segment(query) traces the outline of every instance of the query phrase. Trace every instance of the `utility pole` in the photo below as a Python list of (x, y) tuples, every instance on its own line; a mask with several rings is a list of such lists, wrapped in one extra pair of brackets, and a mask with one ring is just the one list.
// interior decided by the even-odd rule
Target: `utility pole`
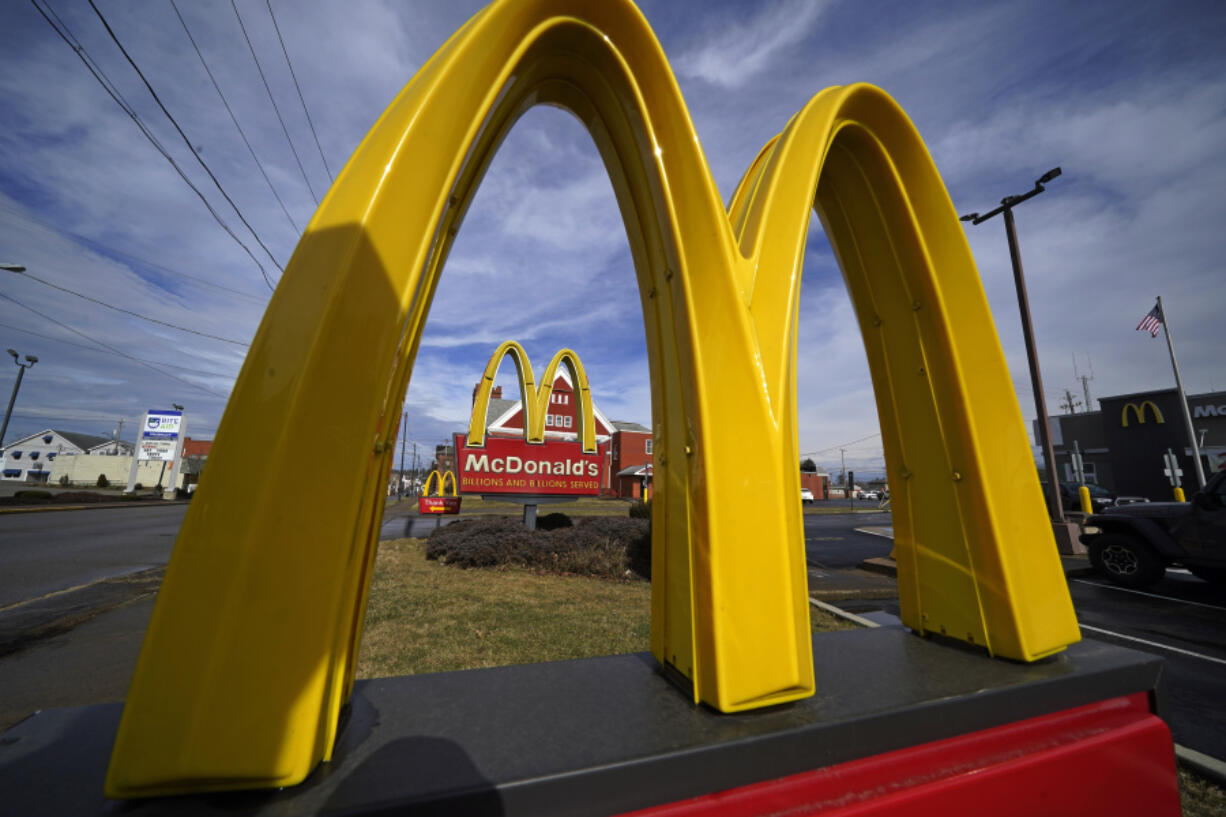
[(1061, 408), (1068, 414), (1072, 414), (1076, 413), (1077, 407), (1081, 405), (1081, 402), (1074, 397), (1070, 390), (1065, 389), (1065, 401), (1061, 404)]
[(845, 491), (847, 490), (846, 479), (845, 450), (846, 449), (840, 448), (841, 466), (840, 482), (843, 486)]
[(4, 437), (8, 427), (12, 412), (26, 369), (31, 368), (38, 362), (38, 357), (28, 354), (24, 356), (26, 362), (22, 363), (17, 352), (12, 349), (6, 350), (20, 369), (5, 413), (3, 423), (0, 427), (0, 450), (2, 450)]
[(1058, 489), (1054, 455), (1050, 437), (1050, 429), (1030, 312), (1012, 209), (1045, 190), (1045, 185), (1061, 174), (1061, 169), (1057, 167), (1042, 175), (1035, 183), (1033, 189), (1023, 194), (1008, 196), (1002, 199), (1000, 206), (985, 214), (973, 213), (961, 216), (961, 220), (977, 225), (999, 214), (1003, 214), (1007, 241), (1016, 287), (1024, 339), (1029, 365), (1037, 416), (1037, 425), (1047, 478), (1048, 497), (1054, 522), (1062, 524), (1066, 523), (1062, 502)]
[(1075, 378), (1081, 381), (1085, 402), (1086, 412), (1092, 411), (1093, 404), (1090, 393), (1088, 382), (1094, 379), (1092, 361), (1089, 357), (1087, 357), (1090, 368), (1090, 374), (1088, 375), (1078, 373), (1076, 358), (1074, 353), (1073, 360)]
[(399, 479), (397, 489), (397, 497), (401, 498), (404, 493), (405, 463), (405, 455), (407, 431), (407, 410), (403, 415), (401, 430), (401, 447), (400, 470)]
[(122, 427), (124, 423), (124, 418), (119, 418), (114, 434), (114, 441), (113, 454), (117, 455), (119, 452), (119, 448), (118, 443), (121, 435)]

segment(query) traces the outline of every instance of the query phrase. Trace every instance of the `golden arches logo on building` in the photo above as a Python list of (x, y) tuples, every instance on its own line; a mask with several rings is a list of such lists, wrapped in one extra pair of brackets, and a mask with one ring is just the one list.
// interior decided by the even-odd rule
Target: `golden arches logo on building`
[[(127, 697), (105, 785), (112, 798), (293, 785), (332, 756), (340, 713), (351, 692), (396, 423), (442, 268), (479, 182), (511, 126), (532, 105), (567, 108), (588, 128), (611, 176), (635, 264), (649, 362), (655, 447), (651, 653), (691, 688), (693, 698), (727, 713), (777, 704), (814, 694), (813, 651), (798, 474), (796, 374), (801, 271), (812, 208), (823, 222), (861, 327), (874, 387), (893, 504), (901, 619), (916, 634), (940, 633), (1008, 658), (1031, 661), (1060, 651), (1080, 637), (1017, 400), (991, 312), (956, 211), (922, 140), (904, 111), (882, 90), (860, 83), (821, 91), (785, 123), (752, 162), (725, 209), (667, 59), (639, 10), (628, 0), (496, 0), (457, 31), (414, 76), (360, 143), (305, 231), (266, 310), (218, 429), (206, 476), (184, 518)], [(539, 389), (528, 437), (544, 433)], [(272, 445), (259, 418), (271, 416), (282, 426)], [(286, 473), (306, 477), (294, 491), (282, 490)]]
[(574, 390), (578, 397), (579, 423), (579, 439), (584, 453), (595, 453), (597, 448), (593, 405), (588, 379), (577, 354), (568, 348), (561, 349), (555, 354), (546, 368), (539, 386), (535, 384), (533, 369), (527, 353), (518, 342), (509, 339), (498, 346), (487, 364), (474, 401), (466, 442), (468, 446), (478, 448), (484, 445), (486, 430), (485, 423), (490, 395), (499, 366), (505, 357), (510, 357), (516, 366), (522, 404), (524, 436), (528, 443), (543, 444), (545, 440), (545, 426), (549, 403), (559, 366), (565, 366), (571, 377)]
[(1123, 407), (1121, 417), (1121, 423), (1122, 427), (1129, 427), (1130, 423), (1129, 419), (1130, 413), (1139, 425), (1146, 423), (1146, 409), (1151, 410), (1155, 423), (1160, 424), (1164, 424), (1164, 418), (1162, 413), (1156, 404), (1148, 399), (1138, 404), (1130, 402)]

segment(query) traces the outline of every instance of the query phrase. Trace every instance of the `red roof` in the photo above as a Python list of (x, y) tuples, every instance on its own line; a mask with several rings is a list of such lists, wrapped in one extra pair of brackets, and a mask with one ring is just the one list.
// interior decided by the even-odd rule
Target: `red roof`
[(213, 442), (212, 440), (194, 440), (188, 436), (184, 438), (182, 457), (198, 456), (203, 457), (207, 457), (211, 449)]

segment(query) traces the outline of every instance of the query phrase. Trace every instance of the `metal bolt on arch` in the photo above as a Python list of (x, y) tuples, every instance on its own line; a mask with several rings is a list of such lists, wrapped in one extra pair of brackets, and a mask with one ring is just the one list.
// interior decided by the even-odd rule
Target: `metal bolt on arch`
[[(350, 694), (396, 421), (437, 281), (465, 211), (507, 129), (530, 107), (546, 103), (570, 110), (590, 131), (613, 182), (634, 259), (648, 341), (656, 450), (651, 651), (707, 705), (730, 713), (794, 700), (814, 693), (796, 446), (796, 330), (803, 249), (811, 207), (819, 214), (841, 266), (863, 331), (891, 477), (892, 497), (903, 621), (916, 632), (949, 633), (1004, 657), (1030, 662), (1080, 639), (1019, 410), (983, 289), (952, 203), (916, 130), (890, 96), (867, 84), (830, 88), (812, 98), (753, 161), (725, 210), (670, 67), (644, 17), (629, 0), (496, 0), (450, 37), (392, 102), (337, 178), (302, 237), (264, 316), (218, 431), (210, 463), (179, 535), (129, 693), (105, 786), (112, 797), (294, 785), (332, 754), (340, 710)], [(328, 475), (283, 491), (283, 474), (314, 474), (320, 448), (333, 452)], [(280, 433), (270, 446), (263, 417), (279, 417)], [(749, 473), (740, 467), (751, 451), (760, 466)], [(756, 513), (742, 510), (746, 495), (755, 496)]]

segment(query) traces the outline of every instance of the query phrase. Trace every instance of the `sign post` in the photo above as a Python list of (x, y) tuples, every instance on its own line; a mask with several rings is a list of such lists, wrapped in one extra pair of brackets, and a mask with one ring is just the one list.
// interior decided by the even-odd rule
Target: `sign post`
[(124, 493), (132, 493), (135, 489), (140, 461), (159, 461), (163, 463), (172, 463), (170, 489), (164, 492), (164, 498), (173, 499), (176, 481), (180, 470), (182, 441), (182, 436), (185, 429), (185, 417), (180, 410), (149, 410), (146, 414), (139, 434), (127, 484)]
[(1175, 500), (1179, 502), (1186, 501), (1181, 485), (1182, 470), (1179, 466), (1177, 457), (1169, 447), (1167, 451), (1163, 456), (1164, 462), (1164, 473), (1168, 478), (1172, 487)]

